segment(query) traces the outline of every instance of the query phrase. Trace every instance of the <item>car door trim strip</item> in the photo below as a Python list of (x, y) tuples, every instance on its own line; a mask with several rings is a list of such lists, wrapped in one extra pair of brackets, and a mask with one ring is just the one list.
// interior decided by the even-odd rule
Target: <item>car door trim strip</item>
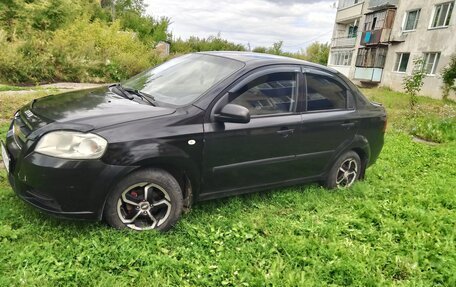
[(253, 167), (266, 164), (276, 163), (290, 161), (294, 160), (301, 159), (308, 157), (318, 156), (324, 154), (332, 154), (335, 150), (331, 150), (327, 151), (323, 151), (296, 155), (291, 155), (279, 157), (276, 157), (264, 159), (249, 161), (242, 162), (219, 166), (214, 167), (213, 170), (214, 174), (216, 172), (225, 171), (231, 169), (250, 167)]

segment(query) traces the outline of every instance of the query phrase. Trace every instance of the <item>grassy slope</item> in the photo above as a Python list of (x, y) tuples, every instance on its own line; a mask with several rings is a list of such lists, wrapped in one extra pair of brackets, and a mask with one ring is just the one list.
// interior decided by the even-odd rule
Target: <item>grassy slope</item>
[[(18, 199), (6, 182), (4, 169), (0, 169), (0, 286), (19, 285), (39, 285), (116, 286), (125, 285), (172, 286), (199, 285), (213, 286), (316, 285), (371, 285), (456, 286), (456, 280), (456, 196), (455, 192), (456, 182), (456, 143), (452, 142), (435, 146), (423, 145), (412, 141), (410, 136), (399, 130), (403, 125), (401, 119), (407, 106), (406, 97), (384, 90), (365, 91), (371, 98), (384, 103), (389, 108), (390, 126), (384, 149), (378, 162), (368, 170), (366, 180), (345, 191), (329, 192), (315, 185), (300, 186), (199, 204), (188, 214), (184, 216), (175, 229), (167, 234), (124, 232), (113, 230), (100, 223), (62, 221), (41, 214)], [(2, 120), (23, 100), (18, 97), (12, 105), (2, 106)], [(422, 98), (422, 104), (438, 109), (443, 105), (437, 101)], [(4, 137), (8, 124), (3, 120), (0, 124), (0, 136)]]

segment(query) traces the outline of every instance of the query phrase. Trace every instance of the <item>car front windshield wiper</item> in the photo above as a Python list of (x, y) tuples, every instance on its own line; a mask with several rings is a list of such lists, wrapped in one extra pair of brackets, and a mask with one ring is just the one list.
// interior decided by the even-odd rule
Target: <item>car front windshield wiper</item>
[(132, 94), (139, 97), (142, 100), (150, 104), (151, 105), (155, 106), (155, 100), (153, 96), (135, 89), (134, 89), (120, 85), (122, 84), (117, 83), (109, 86), (111, 88), (115, 91), (118, 91), (115, 93), (121, 96), (130, 100), (133, 100), (134, 98)]
[(132, 93), (140, 97), (142, 100), (147, 102), (154, 106), (156, 105), (156, 101), (154, 97), (153, 96), (136, 89), (134, 89), (127, 87), (121, 86), (124, 90), (130, 93)]
[(117, 84), (110, 85), (109, 88), (111, 88), (111, 92), (112, 91), (118, 95), (119, 95), (130, 100), (131, 100), (135, 99), (121, 86), (122, 85), (117, 83)]

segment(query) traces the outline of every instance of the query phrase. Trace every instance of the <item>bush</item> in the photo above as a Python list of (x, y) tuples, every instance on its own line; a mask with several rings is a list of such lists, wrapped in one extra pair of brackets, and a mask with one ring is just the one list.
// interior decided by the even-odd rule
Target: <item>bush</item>
[(456, 139), (456, 120), (447, 118), (445, 119), (428, 119), (418, 118), (414, 120), (412, 130), (411, 128), (411, 133), (416, 136), (423, 139), (439, 143), (455, 141)]
[(118, 81), (133, 75), (155, 64), (160, 61), (151, 48), (139, 41), (135, 33), (127, 31), (120, 31), (120, 23), (115, 22), (111, 25), (97, 21), (92, 23), (85, 19), (80, 19), (72, 25), (55, 31), (52, 38), (47, 40), (43, 37), (36, 36), (24, 41), (18, 41), (11, 43), (4, 41), (0, 43), (0, 49), (4, 52), (0, 53), (0, 81), (12, 83), (28, 83), (32, 84), (59, 80), (68, 81), (89, 81), (93, 82)]
[(283, 46), (283, 40), (278, 42), (274, 42), (272, 46), (267, 48), (260, 46), (253, 49), (253, 52), (264, 53), (279, 55), (295, 58), (312, 62), (317, 63), (323, 65), (327, 65), (329, 54), (330, 47), (328, 43), (323, 43), (315, 42), (310, 45), (304, 50), (297, 52), (284, 52), (282, 48)]
[[(32, 84), (61, 80), (70, 81), (117, 81), (130, 76), (160, 61), (153, 51), (154, 43), (161, 40), (167, 40), (170, 36), (167, 31), (170, 20), (164, 18), (156, 20), (149, 16), (143, 14), (145, 5), (143, 0), (119, 0), (115, 1), (83, 0), (5, 0), (0, 2), (0, 82)], [(117, 21), (113, 21), (110, 6), (113, 2), (115, 5)], [(108, 7), (102, 5), (107, 2)]]
[(221, 51), (225, 50), (238, 51), (244, 51), (245, 47), (239, 44), (233, 43), (221, 38), (219, 34), (216, 36), (211, 36), (207, 38), (191, 37), (187, 40), (183, 40), (179, 38), (171, 42), (171, 53), (185, 53), (205, 51)]
[(93, 23), (86, 21), (79, 21), (65, 29), (58, 30), (50, 44), (52, 48), (52, 53), (55, 58), (56, 73), (58, 78), (62, 80), (70, 80), (93, 81), (98, 79), (102, 81), (108, 80), (113, 80), (117, 81), (137, 73), (158, 62), (158, 57), (153, 53), (152, 49), (138, 40), (135, 32), (124, 31), (120, 31), (120, 23), (116, 22), (110, 25), (97, 21)]
[(26, 41), (19, 41), (14, 43), (0, 42), (0, 49), (3, 53), (0, 53), (0, 81), (14, 83), (37, 83), (44, 80), (49, 81), (54, 78), (53, 57), (47, 49), (46, 41), (36, 38), (32, 38)]
[(456, 86), (455, 82), (456, 78), (456, 55), (453, 55), (451, 59), (450, 64), (446, 67), (444, 69), (442, 73), (442, 77), (444, 85), (443, 90), (443, 99), (448, 99), (451, 90), (456, 91)]
[(456, 120), (454, 106), (450, 105), (444, 105), (437, 113), (426, 110), (417, 110), (411, 115), (408, 122), (410, 133), (415, 136), (430, 141), (441, 143), (456, 141)]
[(403, 86), (405, 91), (410, 97), (410, 109), (413, 110), (418, 102), (418, 97), (417, 99), (418, 94), (421, 90), (424, 83), (423, 81), (426, 75), (424, 68), (424, 62), (423, 58), (419, 57), (414, 59), (413, 63), (414, 65), (411, 75), (408, 75), (403, 78)]

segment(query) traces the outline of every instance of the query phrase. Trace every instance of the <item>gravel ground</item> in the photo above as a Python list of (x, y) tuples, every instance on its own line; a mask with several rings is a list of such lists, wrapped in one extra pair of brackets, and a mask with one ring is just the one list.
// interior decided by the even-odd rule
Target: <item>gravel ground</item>
[(106, 85), (108, 84), (102, 84), (82, 83), (78, 83), (64, 82), (62, 83), (58, 83), (48, 84), (40, 86), (41, 88), (48, 89), (69, 89), (74, 90), (83, 89), (87, 89), (94, 88)]
[(39, 90), (39, 91), (54, 90), (59, 90), (59, 92), (63, 92), (72, 90), (76, 90), (89, 89), (107, 85), (107, 84), (80, 83), (79, 83), (64, 82), (62, 83), (58, 83), (48, 84), (37, 86), (33, 86), (28, 90), (6, 91), (2, 91), (1, 94), (4, 95), (24, 95), (34, 93)]

